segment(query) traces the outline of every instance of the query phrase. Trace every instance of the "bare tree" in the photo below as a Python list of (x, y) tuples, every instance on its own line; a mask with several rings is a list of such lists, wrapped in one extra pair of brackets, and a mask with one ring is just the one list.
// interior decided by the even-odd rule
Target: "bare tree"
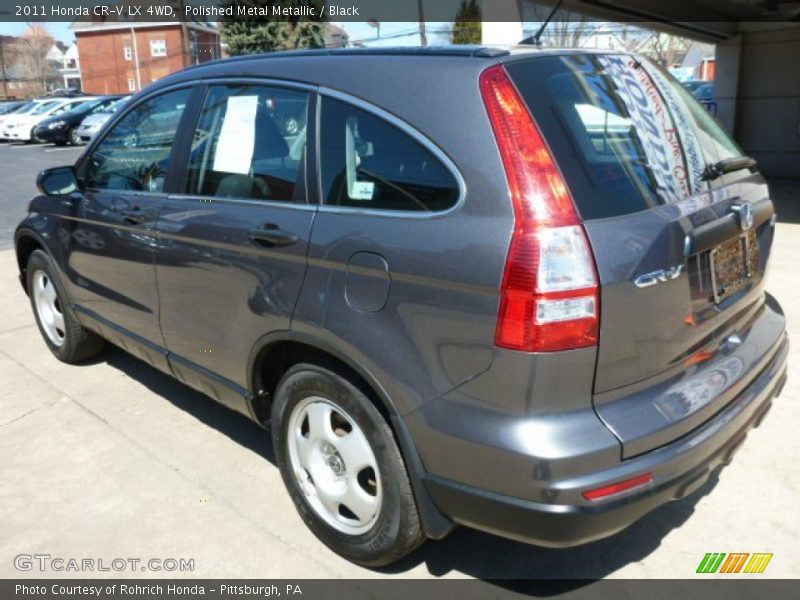
[(656, 32), (651, 37), (649, 41), (640, 51), (646, 55), (662, 67), (667, 68), (674, 66), (685, 56), (689, 46), (689, 41), (684, 38), (666, 33)]
[(651, 30), (640, 30), (640, 35), (629, 36), (627, 31), (623, 31), (622, 39), (626, 49), (646, 56), (664, 68), (668, 68), (674, 66), (683, 60), (692, 42), (685, 38), (667, 33)]
[[(597, 29), (597, 23), (588, 20), (585, 15), (573, 11), (558, 9), (542, 34), (541, 41), (542, 45), (554, 47), (581, 47), (588, 37), (592, 35)], [(530, 4), (531, 14), (533, 21), (533, 30), (537, 31), (552, 12), (553, 6), (541, 6), (537, 4)]]
[(54, 43), (54, 39), (41, 24), (28, 23), (28, 28), (15, 44), (15, 64), (20, 75), (24, 78), (39, 83), (42, 92), (46, 92), (49, 84), (58, 79), (58, 64), (48, 59), (47, 55)]

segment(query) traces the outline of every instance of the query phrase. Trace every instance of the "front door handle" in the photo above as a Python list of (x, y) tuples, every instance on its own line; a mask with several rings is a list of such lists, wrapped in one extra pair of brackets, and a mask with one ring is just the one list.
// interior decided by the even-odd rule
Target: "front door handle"
[(259, 228), (248, 231), (248, 238), (255, 243), (266, 246), (275, 247), (288, 246), (297, 243), (299, 239), (297, 235), (279, 228), (273, 224), (267, 224)]
[(121, 211), (122, 217), (126, 222), (133, 224), (141, 224), (150, 220), (151, 220), (151, 216), (147, 212), (137, 208), (132, 210), (125, 210)]

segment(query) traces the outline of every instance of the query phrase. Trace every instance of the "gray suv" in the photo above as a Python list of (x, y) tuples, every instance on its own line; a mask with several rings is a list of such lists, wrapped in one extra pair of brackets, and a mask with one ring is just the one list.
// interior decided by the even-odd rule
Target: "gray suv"
[(663, 503), (690, 495), (730, 458), (782, 389), (787, 373), (787, 340), (782, 309), (764, 287), (776, 219), (767, 186), (756, 168), (687, 90), (645, 58), (612, 53), (459, 47), (455, 48), (301, 52), (231, 59), (187, 69), (154, 83), (119, 111), (73, 166), (44, 171), (28, 215), (15, 232), (21, 280), (48, 348), (63, 362), (85, 361), (108, 340), (271, 430), (277, 464), (302, 519), (326, 545), (354, 562), (374, 566), (394, 562), (428, 538), (440, 539), (459, 524), (546, 546), (571, 546), (612, 535)]

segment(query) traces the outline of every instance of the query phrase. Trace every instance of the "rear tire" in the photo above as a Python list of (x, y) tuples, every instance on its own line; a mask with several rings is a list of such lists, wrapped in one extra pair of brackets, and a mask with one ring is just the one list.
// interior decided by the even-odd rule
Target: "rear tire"
[(278, 385), (271, 411), (274, 453), (286, 487), (302, 519), (315, 535), (333, 551), (358, 564), (370, 567), (382, 566), (397, 561), (425, 541), (404, 461), (387, 422), (369, 399), (353, 384), (331, 371), (312, 364), (297, 364), (289, 370)]
[(104, 345), (104, 340), (96, 334), (84, 328), (77, 320), (50, 258), (43, 250), (35, 250), (28, 260), (26, 272), (27, 289), (34, 315), (41, 334), (50, 351), (61, 361), (72, 364), (85, 360), (98, 353)]

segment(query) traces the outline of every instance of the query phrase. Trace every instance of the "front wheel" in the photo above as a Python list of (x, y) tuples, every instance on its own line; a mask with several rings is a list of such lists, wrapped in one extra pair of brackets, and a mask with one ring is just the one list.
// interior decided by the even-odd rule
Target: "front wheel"
[(100, 351), (104, 344), (103, 339), (82, 327), (73, 314), (65, 293), (61, 285), (49, 256), (42, 250), (35, 250), (29, 258), (26, 271), (27, 281), (27, 289), (38, 327), (50, 351), (61, 361), (71, 363), (79, 362), (88, 358)]
[(78, 126), (71, 128), (69, 135), (69, 140), (71, 145), (76, 146), (82, 145), (82, 141), (78, 130)]
[(276, 459), (286, 486), (302, 519), (320, 540), (337, 553), (352, 561), (365, 566), (381, 566), (394, 562), (410, 552), (424, 540), (412, 491), (403, 460), (388, 424), (370, 400), (355, 385), (333, 372), (315, 365), (300, 364), (289, 370), (280, 382), (272, 408), (272, 436)]

